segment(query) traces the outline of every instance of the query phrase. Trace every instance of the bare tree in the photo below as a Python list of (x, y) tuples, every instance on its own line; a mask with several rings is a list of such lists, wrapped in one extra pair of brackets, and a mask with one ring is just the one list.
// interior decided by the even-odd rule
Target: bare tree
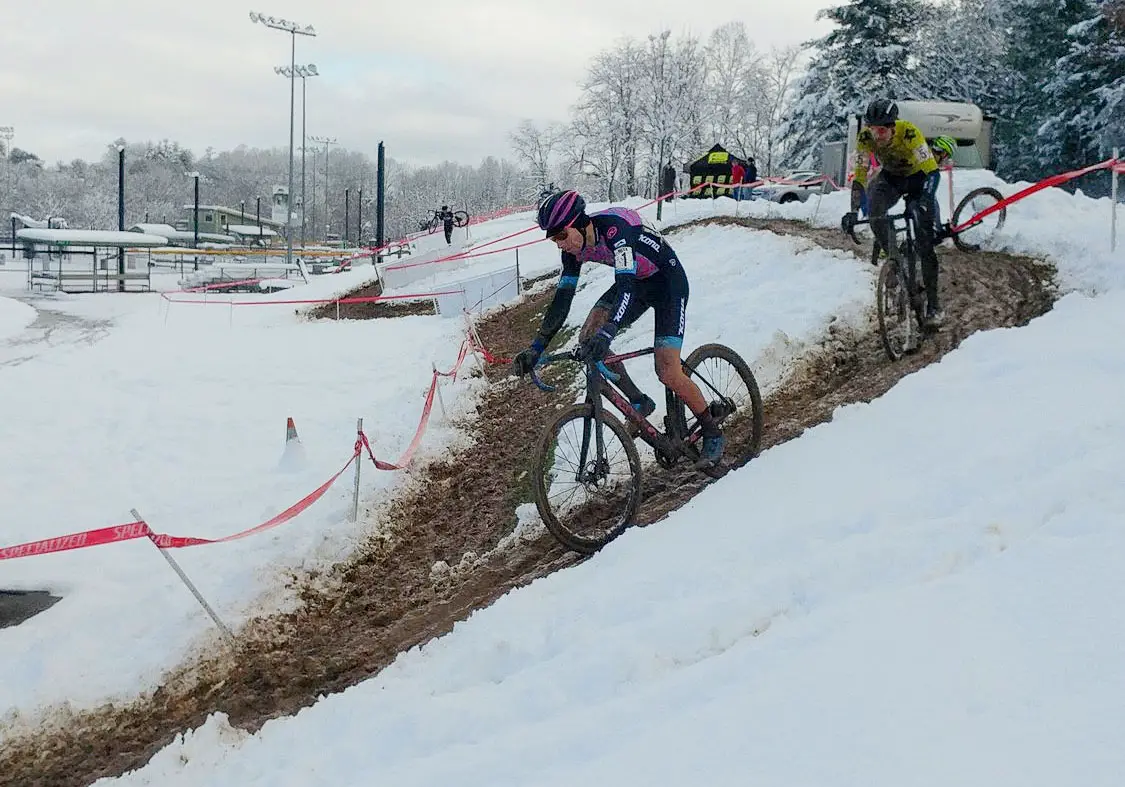
[(626, 194), (635, 194), (639, 152), (642, 148), (641, 132), (643, 114), (645, 110), (645, 97), (642, 85), (647, 69), (644, 50), (633, 40), (625, 40), (614, 49), (600, 54), (595, 60), (582, 86), (583, 95), (575, 109), (576, 114), (591, 118), (601, 115), (597, 128), (603, 133), (603, 141), (620, 147), (620, 162), (617, 169)]
[(718, 28), (712, 33), (707, 46), (707, 102), (711, 107), (710, 126), (713, 137), (727, 144), (737, 154), (743, 157), (759, 153), (755, 146), (757, 119), (754, 113), (761, 103), (765, 79), (760, 57), (747, 35), (743, 22), (730, 22)]
[(552, 165), (555, 150), (562, 136), (562, 127), (558, 124), (550, 124), (541, 129), (530, 120), (524, 120), (510, 136), (511, 145), (519, 160), (529, 168), (534, 176), (539, 178), (540, 182), (547, 185), (551, 180)]
[(802, 51), (799, 45), (772, 49), (764, 67), (765, 88), (761, 96), (761, 108), (759, 112), (759, 128), (766, 129), (758, 144), (760, 150), (764, 150), (762, 174), (774, 174), (776, 166), (787, 159), (788, 151), (780, 131), (786, 109), (791, 101), (797, 63)]
[(680, 39), (673, 45), (669, 45), (670, 31), (665, 30), (660, 35), (648, 37), (646, 80), (642, 84), (646, 96), (643, 129), (650, 153), (647, 165), (646, 196), (655, 196), (659, 189), (661, 172), (665, 164), (684, 153), (687, 141), (692, 137), (691, 127), (698, 123), (697, 107), (704, 93), (707, 73), (705, 55), (697, 39), (689, 36)]

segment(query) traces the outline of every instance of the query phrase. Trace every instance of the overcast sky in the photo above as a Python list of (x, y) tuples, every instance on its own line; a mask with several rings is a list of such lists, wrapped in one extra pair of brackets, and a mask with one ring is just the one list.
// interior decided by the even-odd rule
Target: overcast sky
[[(429, 0), (423, 3), (337, 0), (303, 3), (287, 0), (251, 5), (225, 0), (49, 0), (6, 14), (0, 30), (0, 123), (16, 127), (13, 143), (49, 161), (100, 158), (107, 144), (121, 136), (130, 141), (172, 139), (200, 154), (207, 148), (288, 147), (289, 81), (272, 70), (290, 61), (290, 35), (249, 21), (250, 10), (315, 26), (317, 38), (297, 36), (297, 64), (315, 63), (322, 75), (308, 80), (308, 134), (335, 137), (344, 147), (373, 154), (381, 138), (390, 156), (419, 165), (448, 159), (474, 165), (485, 155), (510, 156), (507, 134), (524, 117), (541, 122), (566, 119), (590, 58), (624, 37), (642, 38), (665, 27), (706, 37), (718, 24), (743, 20), (759, 49), (798, 43), (826, 32), (828, 24), (814, 20), (817, 10), (837, 3), (814, 0), (757, 1), (701, 0)], [(298, 83), (296, 135), (300, 145), (300, 79)]]

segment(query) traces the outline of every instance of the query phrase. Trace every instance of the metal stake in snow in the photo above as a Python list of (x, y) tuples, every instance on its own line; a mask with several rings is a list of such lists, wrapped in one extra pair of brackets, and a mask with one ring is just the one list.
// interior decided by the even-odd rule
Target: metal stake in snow
[(1121, 163), (1119, 157), (1119, 148), (1115, 147), (1112, 152), (1116, 165), (1111, 170), (1111, 253), (1116, 250), (1117, 206), (1119, 193), (1118, 188), (1118, 168)]
[(137, 522), (145, 523), (146, 534), (151, 542), (174, 570), (181, 580), (208, 614), (219, 629), (228, 645), (234, 650), (235, 644), (233, 635), (229, 628), (225, 625), (178, 564), (165, 549), (160, 546), (147, 523), (136, 509), (131, 509), (131, 514)]
[(819, 213), (819, 211), (824, 194), (824, 189), (827, 181), (821, 185), (821, 187), (818, 191), (816, 207), (814, 208), (814, 212), (808, 223), (810, 227), (815, 226), (815, 221)]
[[(349, 521), (354, 522), (358, 521), (358, 514), (361, 468), (362, 463), (361, 457), (357, 457), (355, 461), (354, 487), (353, 490), (353, 504), (350, 519)], [(357, 439), (363, 436), (363, 418), (357, 419)]]
[[(472, 321), (471, 316), (467, 309), (463, 313), (465, 318), (467, 335), (469, 339), (470, 350), (480, 372), (484, 376), (487, 372), (487, 368), (485, 363), (478, 352), (478, 348), (483, 347), (483, 345)], [(455, 371), (454, 382), (457, 378)]]
[(441, 392), (441, 381), (436, 366), (436, 362), (432, 362), (433, 380), (434, 389), (437, 396), (442, 419), (444, 422), (446, 419), (446, 412)]

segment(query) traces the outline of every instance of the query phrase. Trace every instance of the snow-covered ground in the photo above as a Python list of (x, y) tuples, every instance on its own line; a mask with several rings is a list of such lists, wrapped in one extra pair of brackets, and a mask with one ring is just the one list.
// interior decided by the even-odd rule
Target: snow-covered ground
[[(1108, 205), (1051, 191), (1010, 209), (1003, 245), (1055, 257), (1066, 289), (1109, 292), (1093, 299), (1076, 292), (1027, 328), (982, 333), (870, 404), (845, 407), (828, 423), (759, 457), (654, 527), (632, 530), (592, 560), (510, 594), (431, 644), (404, 654), (379, 676), (248, 736), (216, 717), (159, 753), (146, 768), (105, 785), (474, 784), (654, 783), (921, 784), (1116, 784), (1125, 767), (1125, 668), (1120, 666), (1125, 595), (1116, 574), (1122, 544), (1125, 346), (1124, 252), (1108, 255)], [(459, 321), (432, 317), (309, 325), (287, 308), (159, 307), (157, 298), (90, 296), (51, 303), (89, 321), (113, 309), (106, 334), (91, 345), (52, 344), (30, 359), (0, 370), (0, 391), (19, 418), (5, 419), (0, 484), (11, 507), (5, 544), (120, 522), (134, 505), (162, 532), (220, 535), (267, 518), (312, 489), (346, 460), (357, 415), (392, 457), (410, 440), (432, 360), (448, 365), (459, 342)], [(212, 636), (204, 615), (145, 542), (3, 562), (4, 586), (50, 588), (66, 596), (52, 609), (0, 635), (6, 659), (0, 704), (12, 717), (67, 698), (78, 708), (147, 689), (193, 645)], [(860, 321), (871, 299), (871, 268), (865, 262), (771, 235), (711, 226), (680, 231), (673, 240), (692, 282), (687, 346), (722, 340), (745, 354), (769, 385), (792, 355), (822, 335), (830, 319)], [(349, 490), (341, 486), (305, 515), (277, 530), (239, 543), (180, 550), (176, 555), (231, 623), (283, 602), (282, 574), (340, 556), (362, 530), (343, 521)], [(847, 197), (837, 193), (802, 205), (683, 200), (666, 209), (665, 226), (711, 212), (805, 215), (836, 225)], [(278, 472), (284, 418), (294, 415), (308, 454), (299, 471)], [(609, 279), (589, 265), (571, 317), (577, 323)], [(528, 275), (551, 269), (558, 256), (542, 242), (520, 251)], [(365, 470), (365, 501), (383, 500), (396, 477)], [(652, 336), (644, 317), (614, 347), (643, 346)], [(439, 428), (426, 437), (427, 451), (456, 438)], [(481, 258), (474, 271), (505, 264), (506, 253)], [(480, 225), (478, 242), (513, 231)], [(988, 175), (957, 176), (961, 194)]]
[[(416, 428), (433, 361), (443, 370), (454, 362), (465, 327), (460, 319), (420, 316), (390, 320), (308, 322), (303, 305), (284, 302), (335, 297), (374, 276), (369, 264), (270, 295), (179, 293), (170, 304), (157, 295), (34, 296), (12, 291), (61, 326), (48, 340), (37, 330), (0, 344), (0, 397), (13, 416), (0, 425), (0, 496), (15, 502), (0, 540), (0, 547), (131, 521), (134, 506), (158, 533), (216, 538), (271, 518), (325, 481), (349, 458), (359, 416), (380, 457), (394, 461), (405, 448)], [(0, 562), (0, 588), (49, 589), (64, 598), (48, 612), (0, 633), (0, 648), (10, 657), (0, 683), (0, 707), (10, 721), (62, 701), (77, 709), (151, 688), (195, 646), (208, 646), (216, 636), (208, 618), (146, 540)], [(861, 322), (870, 303), (871, 270), (853, 258), (797, 240), (731, 228), (708, 228), (682, 232), (675, 242), (693, 280), (687, 336), (691, 345), (723, 340), (757, 364), (765, 385), (779, 378), (784, 363), (823, 335), (830, 319)], [(230, 626), (286, 603), (283, 583), (291, 573), (339, 559), (367, 529), (344, 521), (351, 499), (350, 472), (315, 508), (277, 529), (234, 543), (177, 550), (176, 557)], [(578, 322), (609, 282), (610, 269), (589, 265), (571, 319)], [(368, 463), (363, 468), (363, 500), (370, 506), (386, 499), (401, 474), (376, 472)], [(486, 241), (526, 227), (527, 215), (472, 227), (475, 240)], [(294, 417), (304, 450), (303, 462), (282, 461), (286, 418)], [(619, 347), (641, 346), (652, 339), (651, 316), (623, 335)], [(447, 407), (467, 408), (474, 382), (463, 382), (442, 392)], [(423, 441), (424, 452), (437, 453), (456, 436), (437, 422)], [(559, 254), (538, 243), (539, 271), (557, 264)], [(650, 363), (644, 363), (637, 381), (659, 391)], [(35, 314), (22, 303), (0, 299), (12, 312)]]
[(941, 362), (913, 375), (876, 402), (841, 409), (833, 421), (763, 455), (657, 525), (629, 532), (592, 560), (510, 594), (426, 647), (406, 653), (377, 677), (247, 736), (217, 716), (162, 751), (142, 770), (97, 786), (413, 785), (744, 784), (841, 785), (1117, 785), (1125, 768), (1125, 669), (1120, 658), (1125, 628), (1125, 588), (1119, 580), (1125, 510), (1125, 416), (1119, 402), (1125, 371), (1125, 292), (1090, 300), (1076, 293), (1028, 328), (977, 334)]

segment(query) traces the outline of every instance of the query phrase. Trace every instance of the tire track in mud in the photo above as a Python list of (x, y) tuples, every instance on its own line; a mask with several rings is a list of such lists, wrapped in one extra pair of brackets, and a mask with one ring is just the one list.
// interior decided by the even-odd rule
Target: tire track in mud
[[(86, 318), (60, 311), (40, 307), (38, 301), (21, 301), (37, 309), (36, 318), (19, 334), (8, 339), (0, 348), (0, 366), (17, 366), (32, 360), (42, 353), (44, 347), (51, 349), (58, 347), (77, 344), (92, 345), (107, 337), (113, 324), (111, 320)], [(27, 355), (19, 354), (7, 357), (4, 349), (9, 348), (21, 354), (27, 347), (34, 347), (34, 351)]]
[[(57, 718), (55, 725), (7, 742), (0, 759), (0, 784), (24, 787), (74, 787), (139, 767), (179, 733), (202, 724), (211, 712), (225, 711), (233, 724), (250, 730), (312, 704), (319, 695), (340, 691), (377, 673), (401, 652), (449, 631), (456, 622), (511, 590), (580, 560), (547, 535), (515, 536), (516, 506), (532, 499), (525, 473), (539, 432), (570, 399), (550, 399), (516, 386), (504, 368), (490, 371), (494, 383), (477, 406), (477, 418), (465, 426), (470, 446), (419, 471), (386, 508), (370, 513), (376, 535), (350, 561), (318, 577), (303, 580), (299, 610), (250, 622), (240, 635), (237, 653), (199, 660), (170, 675), (157, 691), (128, 705)], [(833, 333), (801, 360), (784, 385), (765, 400), (762, 451), (800, 435), (806, 429), (829, 419), (837, 406), (877, 398), (904, 376), (938, 359), (975, 330), (1021, 325), (1049, 310), (1053, 302), (1052, 268), (1036, 260), (995, 253), (968, 254), (942, 248), (942, 292), (950, 327), (898, 363), (888, 362), (875, 331)], [(664, 471), (653, 465), (646, 469), (644, 502), (637, 519), (641, 525), (655, 522), (682, 505), (712, 480), (683, 466)], [(478, 327), (484, 343), (497, 354), (510, 356), (528, 344), (551, 292), (545, 292), (486, 320)], [(840, 233), (789, 221), (717, 217), (686, 225), (730, 224), (806, 237), (821, 245), (869, 255), (869, 247), (857, 248)], [(748, 462), (745, 438), (732, 427), (727, 459), (736, 465)]]

